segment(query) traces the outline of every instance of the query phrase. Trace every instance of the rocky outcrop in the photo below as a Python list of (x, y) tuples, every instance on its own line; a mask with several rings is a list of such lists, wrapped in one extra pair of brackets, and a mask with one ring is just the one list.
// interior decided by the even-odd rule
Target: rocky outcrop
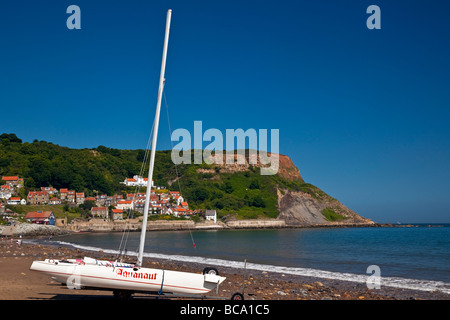
[(279, 228), (283, 228), (287, 226), (284, 220), (274, 219), (246, 219), (244, 220), (235, 220), (227, 221), (225, 225), (226, 225), (227, 228), (236, 229), (262, 229)]
[[(306, 226), (329, 225), (344, 225), (367, 224), (375, 224), (371, 220), (363, 218), (338, 201), (326, 195), (322, 192), (320, 196), (313, 195), (300, 191), (278, 190), (278, 204), (280, 212), (278, 219), (285, 221), (286, 225), (293, 226)], [(326, 211), (333, 213), (332, 217), (326, 217), (323, 213)], [(334, 221), (333, 218), (339, 218)]]
[(303, 180), (300, 174), (300, 172), (298, 168), (297, 168), (289, 157), (285, 155), (280, 154), (278, 155), (279, 159), (279, 164), (278, 175), (288, 180)]
[(11, 236), (15, 237), (20, 236), (25, 236), (29, 237), (36, 236), (52, 236), (63, 235), (71, 232), (66, 229), (50, 225), (45, 225), (25, 223), (20, 223), (15, 226), (0, 226), (0, 234), (3, 236)]
[[(265, 165), (261, 163), (259, 155), (256, 152), (252, 154), (248, 154), (248, 149), (245, 155), (235, 153), (233, 163), (226, 163), (225, 158), (226, 160), (225, 153), (223, 156), (222, 163), (216, 165), (219, 169), (219, 173), (234, 173), (239, 172), (246, 171), (250, 170), (250, 166), (259, 167), (267, 167), (270, 165)], [(273, 154), (269, 152), (267, 155), (269, 157), (274, 157), (274, 161), (278, 161), (278, 168), (277, 175), (278, 175), (287, 180), (303, 180), (301, 176), (298, 168), (294, 165), (292, 161), (288, 156), (280, 154)], [(202, 173), (209, 173), (213, 174), (218, 173), (213, 169), (205, 169), (201, 168), (196, 171)], [(211, 162), (215, 162), (211, 156), (206, 159)]]

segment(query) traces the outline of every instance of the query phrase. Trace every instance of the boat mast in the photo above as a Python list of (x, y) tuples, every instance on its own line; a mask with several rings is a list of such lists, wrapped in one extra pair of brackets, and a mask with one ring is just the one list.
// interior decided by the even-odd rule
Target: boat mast
[(172, 10), (170, 8), (167, 13), (165, 35), (161, 68), (157, 104), (154, 125), (152, 142), (151, 147), (151, 153), (147, 186), (146, 197), (144, 209), (144, 213), (141, 232), (138, 256), (137, 265), (142, 267), (144, 246), (147, 226), (148, 213), (150, 200), (155, 155), (156, 149), (157, 137), (159, 122), (161, 103), (164, 86), (165, 77), (164, 79), (167, 52), (169, 33), (171, 17)]

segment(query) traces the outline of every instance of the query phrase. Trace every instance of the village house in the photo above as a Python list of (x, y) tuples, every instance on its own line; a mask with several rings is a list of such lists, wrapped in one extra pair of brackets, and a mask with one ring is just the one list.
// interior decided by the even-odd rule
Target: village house
[(134, 205), (133, 201), (129, 200), (123, 200), (118, 202), (116, 207), (117, 209), (126, 210), (132, 210), (134, 209)]
[(145, 203), (143, 202), (136, 202), (135, 200), (133, 207), (134, 205), (134, 210), (138, 212), (143, 214), (144, 212)]
[(112, 212), (113, 220), (123, 220), (123, 210), (119, 209), (112, 209)]
[(26, 205), (26, 200), (24, 199), (19, 198), (21, 197), (11, 197), (7, 202), (8, 205)]
[[(132, 177), (134, 178), (126, 178), (122, 183), (126, 185), (127, 186), (132, 186), (147, 187), (148, 182), (148, 178), (144, 178), (138, 175), (136, 175)], [(151, 187), (153, 187), (153, 185), (154, 181), (152, 179)]]
[(68, 189), (66, 188), (61, 188), (60, 191), (60, 198), (63, 202), (64, 201), (67, 199), (68, 192)]
[(169, 201), (166, 199), (162, 200), (159, 200), (157, 203), (161, 205), (161, 207), (169, 207), (170, 205)]
[(67, 198), (65, 199), (69, 202), (74, 203), (76, 202), (76, 194), (74, 190), (68, 190), (67, 194)]
[(52, 211), (40, 211), (36, 212), (28, 212), (25, 217), (25, 219), (29, 222), (37, 224), (54, 225), (55, 223), (55, 216)]
[(101, 194), (103, 195), (97, 195), (96, 198), (96, 204), (99, 206), (106, 206), (107, 195), (105, 194)]
[(38, 205), (47, 204), (49, 201), (49, 197), (47, 192), (45, 191), (31, 191), (28, 193), (27, 200), (30, 205)]
[(171, 215), (173, 212), (171, 208), (170, 207), (162, 206), (161, 205), (161, 209), (160, 214), (165, 215)]
[(217, 215), (216, 210), (206, 210), (205, 215), (206, 220), (214, 221), (215, 224), (217, 221)]
[(182, 215), (186, 215), (187, 214), (187, 210), (179, 206), (178, 207), (172, 208), (173, 212), (173, 214), (177, 217)]
[(110, 196), (107, 196), (105, 200), (104, 206), (107, 206), (108, 207), (112, 205), (113, 206), (115, 205), (114, 201), (114, 197)]
[(41, 187), (41, 191), (45, 191), (47, 192), (49, 196), (53, 196), (57, 195), (58, 192), (55, 188), (51, 187)]
[(85, 196), (84, 192), (80, 192), (82, 193), (76, 193), (76, 204), (78, 205), (83, 204), (85, 200)]
[(156, 205), (159, 200), (159, 197), (156, 195), (151, 195), (150, 198), (150, 202), (152, 205)]
[(184, 203), (184, 198), (182, 196), (178, 195), (174, 196), (173, 195), (173, 199), (174, 199), (177, 206), (180, 206), (183, 201)]
[(160, 204), (150, 204), (149, 207), (149, 212), (151, 212), (151, 214), (161, 214), (162, 210), (162, 208)]
[(146, 198), (146, 193), (128, 193), (126, 196), (126, 200), (132, 200)]
[(189, 208), (188, 207), (188, 203), (186, 202), (181, 202), (180, 206), (185, 209), (188, 210)]
[(91, 214), (95, 219), (95, 217), (104, 218), (108, 218), (108, 208), (106, 207), (92, 207), (91, 210)]
[(5, 184), (0, 186), (0, 199), (7, 199), (11, 198), (11, 197), (15, 192), (13, 187)]
[[(144, 213), (145, 202), (146, 196), (141, 194), (136, 194), (139, 195), (133, 201), (134, 210), (140, 212), (140, 213)], [(149, 210), (150, 212), (150, 209)]]
[(160, 200), (169, 199), (170, 199), (170, 198), (169, 194), (165, 193), (161, 193), (159, 194)]
[(15, 187), (23, 187), (23, 179), (18, 177), (19, 176), (2, 176), (2, 180), (5, 181), (5, 184)]
[(58, 205), (62, 203), (60, 199), (56, 197), (54, 197), (50, 199), (49, 202), (50, 205)]

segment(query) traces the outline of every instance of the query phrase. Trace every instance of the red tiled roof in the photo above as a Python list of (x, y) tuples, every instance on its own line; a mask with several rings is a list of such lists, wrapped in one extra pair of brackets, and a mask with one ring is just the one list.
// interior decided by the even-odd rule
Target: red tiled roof
[(91, 211), (103, 211), (107, 210), (107, 207), (93, 207), (92, 206)]
[(43, 196), (47, 195), (47, 191), (30, 191), (28, 194), (28, 198), (30, 198), (36, 196)]
[(18, 176), (4, 176), (3, 175), (2, 180), (7, 181), (14, 181), (18, 180)]
[(52, 211), (45, 211), (41, 212), (28, 212), (25, 217), (25, 219), (31, 219), (48, 218), (52, 213)]

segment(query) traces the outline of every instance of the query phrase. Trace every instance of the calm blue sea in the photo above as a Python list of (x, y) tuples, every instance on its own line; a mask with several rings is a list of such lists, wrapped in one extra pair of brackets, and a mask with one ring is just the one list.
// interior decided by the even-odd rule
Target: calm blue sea
[[(371, 265), (377, 265), (380, 269), (384, 285), (424, 290), (440, 290), (450, 293), (450, 223), (431, 227), (426, 226), (395, 228), (328, 228), (306, 229), (198, 231), (147, 232), (145, 249), (146, 256), (204, 263), (242, 268), (246, 259), (248, 269), (262, 270), (351, 281), (365, 282), (371, 273), (367, 273), (367, 268)], [(86, 233), (54, 238), (53, 242), (85, 249), (98, 250), (114, 253), (118, 252), (123, 237), (122, 233)], [(129, 255), (136, 254), (140, 233), (133, 232), (128, 235), (127, 247)]]

